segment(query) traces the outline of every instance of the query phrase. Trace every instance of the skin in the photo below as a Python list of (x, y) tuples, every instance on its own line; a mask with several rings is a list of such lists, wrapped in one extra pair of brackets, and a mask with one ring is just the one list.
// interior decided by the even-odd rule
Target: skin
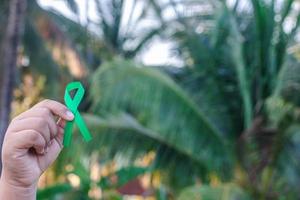
[[(0, 199), (15, 200), (31, 200), (36, 199), (37, 183), (39, 178), (42, 174), (57, 158), (63, 147), (62, 143), (65, 123), (69, 121), (73, 120), (74, 116), (67, 108), (66, 106), (58, 102), (51, 100), (44, 100), (25, 112), (13, 119), (8, 128), (4, 140), (2, 154), (2, 161), (3, 167), (0, 182)], [(58, 121), (54, 120), (58, 117)]]

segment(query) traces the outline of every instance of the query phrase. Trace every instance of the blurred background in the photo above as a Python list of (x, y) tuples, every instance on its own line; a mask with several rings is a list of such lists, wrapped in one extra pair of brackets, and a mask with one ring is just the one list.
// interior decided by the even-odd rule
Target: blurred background
[(93, 140), (86, 144), (76, 128), (71, 147), (65, 148), (55, 163), (41, 178), (39, 184), (38, 199), (64, 200), (128, 199), (169, 200), (194, 200), (299, 199), (300, 171), (300, 51), (298, 28), (300, 21), (300, 1), (296, 0), (51, 0), (0, 0), (0, 7), (0, 140), (1, 144), (9, 120), (46, 97), (63, 102), (64, 89), (68, 82), (78, 80), (85, 84), (86, 94), (79, 108), (93, 136)]

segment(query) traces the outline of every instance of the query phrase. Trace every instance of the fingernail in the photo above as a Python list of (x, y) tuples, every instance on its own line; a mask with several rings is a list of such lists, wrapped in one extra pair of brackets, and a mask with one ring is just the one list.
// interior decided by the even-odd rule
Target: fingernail
[(74, 114), (70, 111), (68, 110), (67, 109), (66, 114), (70, 119), (73, 119), (74, 118)]

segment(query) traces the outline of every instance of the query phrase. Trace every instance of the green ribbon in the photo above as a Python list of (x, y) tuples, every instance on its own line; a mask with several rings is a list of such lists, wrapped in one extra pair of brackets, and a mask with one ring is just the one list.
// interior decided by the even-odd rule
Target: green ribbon
[[(76, 123), (85, 141), (89, 141), (93, 138), (92, 137), (87, 127), (78, 110), (78, 107), (84, 95), (85, 91), (81, 83), (79, 82), (72, 82), (67, 85), (65, 92), (64, 99), (65, 103), (68, 108), (74, 115), (74, 119), (73, 121), (69, 121), (66, 123), (64, 136), (63, 145), (67, 147), (68, 146), (70, 145), (72, 137), (72, 130), (74, 122)], [(72, 100), (70, 93), (73, 90), (77, 90)]]

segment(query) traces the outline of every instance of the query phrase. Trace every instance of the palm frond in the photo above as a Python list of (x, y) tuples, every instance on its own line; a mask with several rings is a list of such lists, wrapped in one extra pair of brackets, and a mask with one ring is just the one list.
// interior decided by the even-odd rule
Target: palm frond
[(66, 0), (66, 2), (71, 11), (75, 13), (75, 14), (79, 14), (78, 11), (79, 13), (78, 6), (75, 0)]
[(128, 58), (132, 58), (138, 54), (141, 50), (141, 49), (145, 48), (145, 47), (153, 37), (157, 35), (161, 32), (161, 28), (156, 29), (150, 30), (150, 32), (147, 32), (146, 35), (141, 38), (139, 42), (134, 49), (130, 50), (126, 52), (125, 53), (125, 57)]
[(251, 96), (250, 86), (248, 76), (248, 72), (245, 65), (245, 62), (243, 54), (243, 39), (236, 22), (234, 17), (228, 12), (227, 8), (224, 4), (222, 9), (225, 15), (225, 16), (229, 18), (229, 23), (231, 28), (229, 34), (229, 44), (232, 50), (232, 59), (235, 66), (236, 74), (240, 90), (240, 94), (242, 98), (243, 102), (244, 120), (244, 124), (245, 128), (249, 128), (252, 122), (253, 114), (253, 108)]
[[(162, 181), (167, 184), (179, 189), (185, 186), (195, 183), (196, 179), (200, 178), (205, 182), (209, 181), (209, 170), (190, 153), (186, 153), (184, 149), (179, 147), (174, 144), (169, 142), (164, 139), (157, 133), (144, 127), (140, 124), (131, 116), (127, 114), (119, 114), (119, 115), (111, 117), (107, 119), (102, 119), (96, 116), (90, 115), (85, 115), (85, 119), (90, 129), (93, 133), (94, 137), (93, 141), (83, 146), (81, 152), (85, 152), (89, 154), (89, 152), (97, 151), (100, 153), (102, 160), (111, 160), (112, 158), (119, 163), (120, 166), (132, 165), (132, 162), (150, 152), (156, 152), (155, 159), (150, 167), (150, 170), (159, 170), (161, 173)], [(82, 139), (77, 135), (75, 141), (78, 145)], [(68, 162), (73, 162), (75, 158), (70, 155), (69, 156)], [(67, 161), (61, 160), (64, 164)]]
[[(96, 9), (100, 19), (100, 29), (108, 51), (113, 55), (117, 54), (126, 58), (130, 58), (134, 57), (138, 54), (148, 41), (160, 32), (163, 28), (152, 25), (146, 29), (141, 22), (148, 17), (148, 11), (153, 8), (146, 3), (145, 2), (133, 1), (131, 7), (128, 17), (124, 9), (125, 1), (121, 0), (114, 0), (110, 2), (108, 1), (102, 2), (104, 1), (95, 0)], [(143, 12), (139, 13), (141, 7)]]
[(121, 22), (123, 15), (123, 0), (113, 0), (112, 2), (108, 3), (104, 3), (98, 0), (95, 0), (96, 7), (101, 21), (101, 28), (105, 41), (107, 41), (108, 45), (116, 51), (120, 53), (122, 49), (122, 45), (120, 32), (121, 26)]
[(281, 12), (281, 24), (283, 24), (283, 23), (288, 15), (289, 15), (290, 12), (293, 4), (294, 2), (294, 0), (288, 0), (284, 2), (284, 5)]
[[(91, 112), (95, 114), (106, 115), (110, 115), (125, 112), (134, 117), (139, 128), (147, 130), (144, 134), (150, 134), (152, 138), (151, 146), (155, 145), (157, 150), (159, 149), (161, 154), (168, 153), (163, 157), (168, 158), (172, 157), (171, 151), (177, 151), (181, 158), (187, 157), (204, 169), (210, 169), (222, 173), (223, 170), (228, 167), (230, 156), (229, 152), (225, 148), (226, 144), (225, 139), (221, 137), (221, 133), (206, 119), (205, 114), (200, 111), (197, 106), (172, 80), (160, 73), (150, 69), (135, 67), (133, 63), (122, 61), (115, 61), (104, 66), (94, 75), (93, 82), (94, 86), (91, 91), (91, 97), (93, 101)], [(129, 149), (130, 145), (137, 144), (143, 137), (139, 138), (131, 136), (126, 140), (111, 141), (116, 143)], [(130, 143), (125, 146), (125, 142)], [(144, 145), (146, 150), (148, 145)], [(137, 146), (132, 146), (133, 150)]]

